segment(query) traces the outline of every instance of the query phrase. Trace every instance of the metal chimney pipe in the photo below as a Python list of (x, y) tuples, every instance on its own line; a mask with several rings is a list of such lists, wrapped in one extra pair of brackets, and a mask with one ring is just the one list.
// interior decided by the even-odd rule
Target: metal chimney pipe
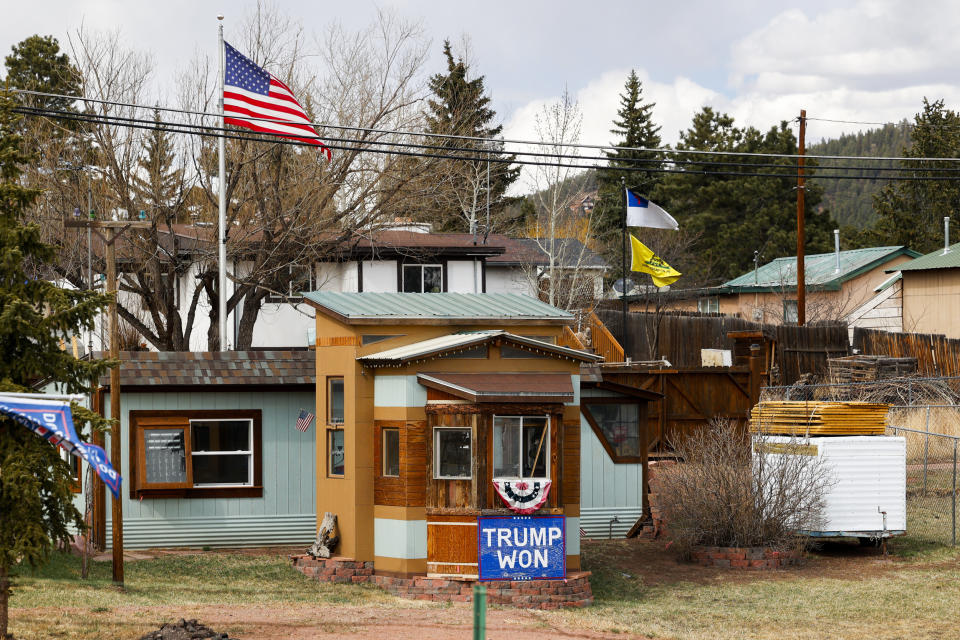
[(835, 228), (834, 232), (835, 248), (835, 273), (840, 273), (840, 230)]
[(943, 256), (950, 252), (949, 231), (950, 216), (946, 216), (943, 218), (944, 226), (944, 245)]

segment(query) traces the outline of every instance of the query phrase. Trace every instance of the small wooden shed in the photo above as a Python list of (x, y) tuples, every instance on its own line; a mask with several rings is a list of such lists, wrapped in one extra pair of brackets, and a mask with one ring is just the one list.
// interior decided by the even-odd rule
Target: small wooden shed
[(316, 335), (318, 440), (317, 513), (332, 512), (338, 516), (341, 536), (339, 555), (372, 562), (378, 574), (476, 579), (483, 574), (484, 518), (512, 518), (521, 513), (553, 518), (551, 527), (565, 530), (562, 562), (567, 570), (579, 570), (580, 454), (579, 364), (598, 361), (599, 356), (557, 345), (562, 329), (573, 322), (573, 316), (530, 297), (512, 294), (418, 294), (313, 292), (304, 298), (318, 310)]

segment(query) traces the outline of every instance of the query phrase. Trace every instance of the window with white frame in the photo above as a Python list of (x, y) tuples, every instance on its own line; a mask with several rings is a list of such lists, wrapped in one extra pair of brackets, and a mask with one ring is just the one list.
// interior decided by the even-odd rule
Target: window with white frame
[(548, 478), (550, 474), (549, 462), (550, 456), (550, 421), (548, 416), (493, 416), (493, 477), (528, 477)]
[(471, 432), (470, 428), (442, 427), (434, 427), (434, 479), (468, 479), (472, 477), (471, 468), (472, 452)]
[(797, 300), (783, 300), (783, 320), (784, 324), (796, 324), (798, 321), (798, 305)]
[(443, 291), (443, 266), (438, 264), (403, 264), (402, 269), (402, 292), (407, 293), (437, 293)]
[(698, 299), (698, 312), (705, 313), (719, 313), (719, 296), (706, 296)]
[(194, 486), (251, 486), (253, 482), (253, 420), (218, 420), (204, 419), (190, 421), (191, 443), (191, 460)]

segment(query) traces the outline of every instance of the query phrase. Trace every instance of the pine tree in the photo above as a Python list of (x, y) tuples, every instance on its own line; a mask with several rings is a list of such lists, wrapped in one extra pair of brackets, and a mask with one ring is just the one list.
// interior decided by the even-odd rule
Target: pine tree
[[(496, 113), (491, 107), (491, 99), (486, 93), (484, 76), (471, 77), (469, 65), (461, 58), (455, 59), (448, 39), (443, 50), (447, 65), (446, 73), (435, 74), (427, 82), (433, 96), (428, 102), (425, 115), (428, 133), (488, 139), (490, 143), (452, 138), (428, 138), (431, 144), (444, 145), (453, 155), (480, 156), (491, 158), (489, 192), (491, 207), (498, 209), (505, 203), (505, 192), (519, 176), (519, 168), (511, 167), (514, 156), (503, 153), (503, 143), (495, 140), (502, 132), (502, 125), (495, 123)], [(485, 209), (487, 193), (487, 162), (471, 160), (448, 160), (437, 163), (429, 179), (438, 196), (433, 210), (425, 216), (440, 230), (474, 231), (471, 227), (479, 222), (480, 212)], [(454, 151), (455, 147), (468, 151)]]
[[(54, 248), (41, 242), (39, 226), (22, 224), (24, 214), (39, 192), (19, 185), (20, 165), (29, 159), (21, 150), (18, 123), (11, 110), (17, 105), (8, 91), (0, 94), (0, 281), (0, 391), (30, 391), (31, 384), (46, 378), (59, 383), (67, 393), (82, 393), (107, 369), (107, 362), (77, 359), (59, 348), (59, 340), (83, 328), (92, 330), (95, 317), (108, 301), (108, 297), (91, 292), (62, 289), (44, 279), (30, 279), (28, 265), (41, 265), (54, 259)], [(70, 541), (69, 525), (82, 530), (83, 524), (73, 504), (71, 470), (54, 446), (12, 420), (0, 416), (0, 638), (7, 638), (10, 577), (19, 566), (42, 564), (55, 546)], [(84, 421), (101, 426), (105, 422), (77, 406), (73, 407), (79, 433)]]
[[(65, 53), (61, 53), (57, 39), (51, 36), (33, 35), (13, 46), (12, 51), (4, 60), (7, 71), (6, 82), (13, 88), (44, 93), (72, 96), (79, 94), (81, 81), (79, 72)], [(74, 100), (60, 97), (20, 94), (18, 100), (27, 106), (69, 111), (73, 111)]]
[(139, 161), (142, 172), (134, 176), (134, 188), (137, 193), (138, 199), (149, 207), (151, 217), (170, 223), (177, 222), (178, 210), (183, 198), (183, 171), (173, 165), (176, 159), (173, 144), (172, 134), (162, 129), (159, 109), (154, 111), (155, 127), (149, 131), (145, 141), (145, 152)]
[(660, 156), (656, 152), (636, 151), (637, 148), (657, 148), (661, 145), (660, 126), (654, 124), (652, 110), (656, 103), (642, 101), (643, 86), (635, 71), (631, 70), (620, 96), (620, 106), (610, 132), (620, 140), (614, 144), (615, 151), (606, 153), (609, 160), (609, 167), (598, 172), (598, 195), (594, 215), (597, 232), (606, 257), (613, 268), (613, 273), (619, 276), (621, 268), (621, 238), (623, 210), (623, 180), (627, 186), (648, 195), (660, 181), (660, 174), (654, 171), (626, 171), (625, 168), (658, 168)]
[[(960, 186), (955, 181), (939, 180), (895, 180), (883, 188), (874, 200), (877, 220), (866, 236), (876, 244), (891, 245), (904, 245), (922, 253), (933, 251), (942, 245), (942, 217), (954, 215), (960, 208)], [(954, 158), (960, 156), (960, 113), (945, 108), (943, 100), (931, 101), (924, 99), (923, 111), (915, 116), (911, 147), (903, 153), (906, 158)], [(943, 169), (954, 170), (956, 165), (950, 162), (911, 160), (901, 161), (901, 170), (914, 178), (944, 178)]]

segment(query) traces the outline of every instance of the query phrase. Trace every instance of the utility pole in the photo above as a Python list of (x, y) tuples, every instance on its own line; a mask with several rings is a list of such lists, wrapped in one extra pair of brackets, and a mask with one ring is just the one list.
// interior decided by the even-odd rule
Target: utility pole
[[(151, 222), (80, 220), (66, 220), (63, 225), (68, 228), (86, 228), (96, 234), (106, 245), (107, 278), (106, 292), (113, 295), (109, 306), (110, 342), (110, 358), (119, 360), (119, 338), (117, 304), (116, 240), (129, 228), (150, 228)], [(111, 428), (111, 448), (110, 457), (112, 465), (119, 475), (122, 471), (121, 466), (122, 452), (121, 443), (120, 368), (119, 364), (110, 370)], [(114, 584), (122, 586), (124, 581), (123, 548), (123, 519), (121, 498), (114, 497), (112, 503), (112, 575)], [(98, 229), (106, 229), (108, 237), (102, 235)], [(141, 211), (141, 219), (146, 216)]]
[(797, 324), (802, 327), (805, 323), (805, 238), (805, 221), (804, 217), (805, 203), (805, 176), (804, 169), (806, 114), (806, 110), (801, 110), (799, 120), (798, 153), (797, 209)]

